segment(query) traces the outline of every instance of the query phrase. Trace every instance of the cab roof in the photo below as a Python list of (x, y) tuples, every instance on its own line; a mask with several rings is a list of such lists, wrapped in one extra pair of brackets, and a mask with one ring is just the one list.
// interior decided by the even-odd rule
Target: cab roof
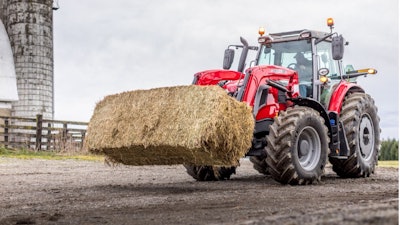
[(275, 41), (295, 40), (300, 39), (311, 37), (312, 38), (318, 38), (316, 39), (323, 38), (331, 33), (329, 33), (307, 29), (303, 29), (303, 30), (292, 31), (276, 33), (270, 33), (269, 36)]

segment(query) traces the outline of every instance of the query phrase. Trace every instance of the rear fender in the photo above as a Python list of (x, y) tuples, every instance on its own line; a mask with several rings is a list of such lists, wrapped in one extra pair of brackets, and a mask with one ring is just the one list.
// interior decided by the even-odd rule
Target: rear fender
[(336, 114), (340, 114), (341, 109), (344, 99), (349, 93), (360, 92), (364, 93), (365, 91), (359, 86), (357, 84), (348, 82), (344, 80), (342, 80), (333, 92), (329, 103), (328, 111), (332, 111), (338, 113)]

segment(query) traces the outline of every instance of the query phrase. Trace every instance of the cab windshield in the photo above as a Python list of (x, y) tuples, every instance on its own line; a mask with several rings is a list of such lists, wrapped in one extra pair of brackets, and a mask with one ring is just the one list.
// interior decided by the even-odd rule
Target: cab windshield
[[(299, 73), (300, 82), (305, 83), (310, 82), (312, 75), (312, 52), (311, 43), (306, 40), (298, 40), (300, 41), (282, 42), (272, 43), (267, 46), (263, 44), (258, 61), (258, 65), (274, 65), (281, 66), (295, 70)], [(327, 68), (329, 71), (328, 77), (332, 77), (339, 76), (337, 65), (334, 59), (333, 61), (331, 50), (331, 43), (326, 41), (322, 41), (317, 46), (317, 68)]]
[(258, 60), (258, 65), (275, 65), (284, 67), (292, 69), (297, 71), (299, 75), (300, 83), (311, 83), (312, 79), (312, 50), (311, 43), (306, 40), (298, 40), (296, 41), (284, 42), (280, 42), (272, 43), (268, 45), (263, 45)]
[(304, 97), (312, 97), (313, 89), (312, 80), (313, 82), (313, 68), (319, 69), (324, 68), (328, 69), (329, 73), (326, 75), (329, 77), (335, 77), (339, 76), (338, 71), (338, 64), (332, 57), (331, 43), (327, 41), (322, 41), (316, 45), (316, 59), (315, 63), (318, 65), (313, 65), (313, 56), (311, 42), (308, 40), (295, 40), (297, 41), (277, 42), (262, 46), (257, 63), (259, 65), (275, 65), (285, 67), (297, 71), (299, 77), (300, 91), (300, 95)]

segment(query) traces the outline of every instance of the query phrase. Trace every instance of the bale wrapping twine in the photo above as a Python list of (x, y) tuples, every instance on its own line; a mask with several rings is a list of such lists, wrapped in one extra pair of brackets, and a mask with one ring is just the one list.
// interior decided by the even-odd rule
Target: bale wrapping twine
[(131, 91), (108, 96), (97, 104), (89, 124), (87, 135), (85, 139), (85, 146), (90, 152), (104, 154), (108, 162), (130, 165), (164, 165), (179, 164), (202, 165), (215, 165), (226, 166), (237, 165), (240, 158), (244, 156), (250, 147), (254, 128), (254, 119), (249, 106), (227, 95), (223, 89), (217, 86), (201, 86), (191, 85)]

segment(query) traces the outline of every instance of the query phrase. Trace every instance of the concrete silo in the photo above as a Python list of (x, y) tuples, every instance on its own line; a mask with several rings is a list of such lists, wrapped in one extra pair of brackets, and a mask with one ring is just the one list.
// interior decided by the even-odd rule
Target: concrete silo
[(35, 118), (37, 114), (42, 114), (45, 119), (53, 119), (54, 115), (54, 103), (53, 48), (53, 0), (0, 0), (0, 18), (3, 22), (6, 28), (10, 41), (14, 57), (16, 75), (19, 100), (12, 103), (12, 116), (29, 117)]

